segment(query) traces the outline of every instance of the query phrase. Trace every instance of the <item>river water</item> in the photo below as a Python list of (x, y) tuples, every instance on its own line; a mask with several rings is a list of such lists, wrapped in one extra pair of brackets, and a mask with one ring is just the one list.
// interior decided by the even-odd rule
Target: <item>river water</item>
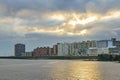
[(120, 80), (120, 63), (114, 62), (107, 62), (89, 61), (71, 60), (26, 60), (6, 59), (0, 59), (0, 80)]

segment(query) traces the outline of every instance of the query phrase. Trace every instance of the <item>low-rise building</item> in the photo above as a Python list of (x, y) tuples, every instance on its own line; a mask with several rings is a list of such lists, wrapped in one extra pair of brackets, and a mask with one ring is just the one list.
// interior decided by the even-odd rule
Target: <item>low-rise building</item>
[(33, 56), (33, 52), (24, 52), (26, 53), (22, 53), (21, 56), (24, 57), (32, 57)]
[(37, 48), (33, 50), (33, 55), (34, 57), (45, 56), (49, 56), (49, 47), (37, 47)]

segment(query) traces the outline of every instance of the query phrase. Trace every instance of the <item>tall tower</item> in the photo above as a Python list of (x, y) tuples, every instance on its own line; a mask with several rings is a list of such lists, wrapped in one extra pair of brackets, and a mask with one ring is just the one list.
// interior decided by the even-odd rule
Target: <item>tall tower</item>
[(24, 52), (25, 54), (25, 44), (22, 44), (18, 43), (20, 44), (15, 44), (15, 55), (16, 57), (20, 57)]

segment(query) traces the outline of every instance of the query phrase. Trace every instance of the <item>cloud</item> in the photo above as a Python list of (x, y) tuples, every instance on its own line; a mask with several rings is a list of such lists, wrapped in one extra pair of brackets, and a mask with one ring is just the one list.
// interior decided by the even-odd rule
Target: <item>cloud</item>
[[(58, 42), (70, 42), (86, 40), (106, 39), (110, 39), (111, 37), (115, 37), (119, 39), (120, 39), (120, 4), (119, 6), (120, 0), (114, 1), (116, 0), (33, 0), (0, 0), (0, 44), (2, 44), (0, 47), (1, 52), (3, 53), (6, 51), (5, 49), (9, 50), (7, 51), (11, 53), (14, 51), (9, 51), (14, 44), (19, 42), (24, 43), (29, 46), (29, 51), (38, 46), (51, 45), (52, 45)], [(3, 49), (4, 47), (4, 51), (2, 51)]]
[(21, 36), (25, 37), (26, 34), (37, 33), (41, 35), (46, 34), (44, 35), (49, 34), (59, 36), (77, 36), (81, 38), (86, 37), (90, 37), (94, 36), (97, 38), (99, 38), (99, 36), (103, 36), (106, 37), (102, 34), (106, 34), (109, 33), (108, 36), (112, 36), (111, 35), (115, 36), (119, 36), (118, 30), (120, 26), (118, 25), (120, 25), (119, 20), (120, 22), (119, 16), (120, 18), (120, 7), (118, 3), (120, 0), (119, 0), (116, 2), (113, 0), (108, 0), (110, 1), (104, 0), (66, 0), (68, 1), (62, 0), (58, 1), (54, 0), (40, 0), (42, 1), (37, 0), (31, 1), (33, 0), (25, 0), (27, 1), (22, 0), (18, 0), (14, 1), (10, 0), (0, 0), (0, 11), (1, 9), (0, 15), (1, 13), (0, 20), (1, 26), (5, 26), (4, 27), (0, 27), (0, 30), (2, 34), (11, 35), (16, 34), (17, 37)]
[[(88, 36), (94, 34), (95, 31), (99, 32), (100, 31), (106, 31), (104, 30), (111, 31), (112, 31), (113, 27), (114, 29), (119, 27), (119, 23), (120, 11), (113, 11), (115, 10), (108, 12), (107, 13), (103, 15), (104, 14), (90, 13), (77, 13), (73, 12), (69, 13), (63, 12), (54, 12), (47, 14), (43, 14), (42, 18), (41, 19), (37, 18), (34, 18), (35, 20), (23, 18), (17, 17), (10, 17), (2, 18), (0, 19), (0, 23), (5, 25), (7, 26), (4, 32), (11, 31), (12, 33), (12, 31), (20, 35), (24, 35), (28, 33), (44, 33), (51, 34), (71, 36)], [(43, 16), (47, 18), (45, 20), (43, 17)], [(4, 30), (2, 27), (1, 30), (3, 29)], [(60, 15), (60, 19), (59, 17)], [(9, 27), (8, 25), (9, 23)], [(94, 33), (93, 31), (94, 29)], [(114, 31), (115, 33), (115, 30)]]

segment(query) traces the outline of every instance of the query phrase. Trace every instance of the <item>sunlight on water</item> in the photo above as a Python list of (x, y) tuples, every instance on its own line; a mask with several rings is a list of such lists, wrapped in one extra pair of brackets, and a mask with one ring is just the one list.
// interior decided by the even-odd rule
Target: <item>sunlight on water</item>
[(120, 63), (114, 62), (105, 62), (89, 61), (71, 60), (14, 60), (10, 59), (12, 60), (0, 60), (0, 80), (120, 80)]
[(68, 62), (64, 63), (60, 63), (56, 65), (58, 66), (56, 66), (51, 70), (52, 72), (50, 73), (54, 74), (53, 77), (54, 78), (57, 80), (101, 80), (99, 68), (99, 63), (87, 62), (82, 62), (75, 61), (71, 62), (67, 63)]

